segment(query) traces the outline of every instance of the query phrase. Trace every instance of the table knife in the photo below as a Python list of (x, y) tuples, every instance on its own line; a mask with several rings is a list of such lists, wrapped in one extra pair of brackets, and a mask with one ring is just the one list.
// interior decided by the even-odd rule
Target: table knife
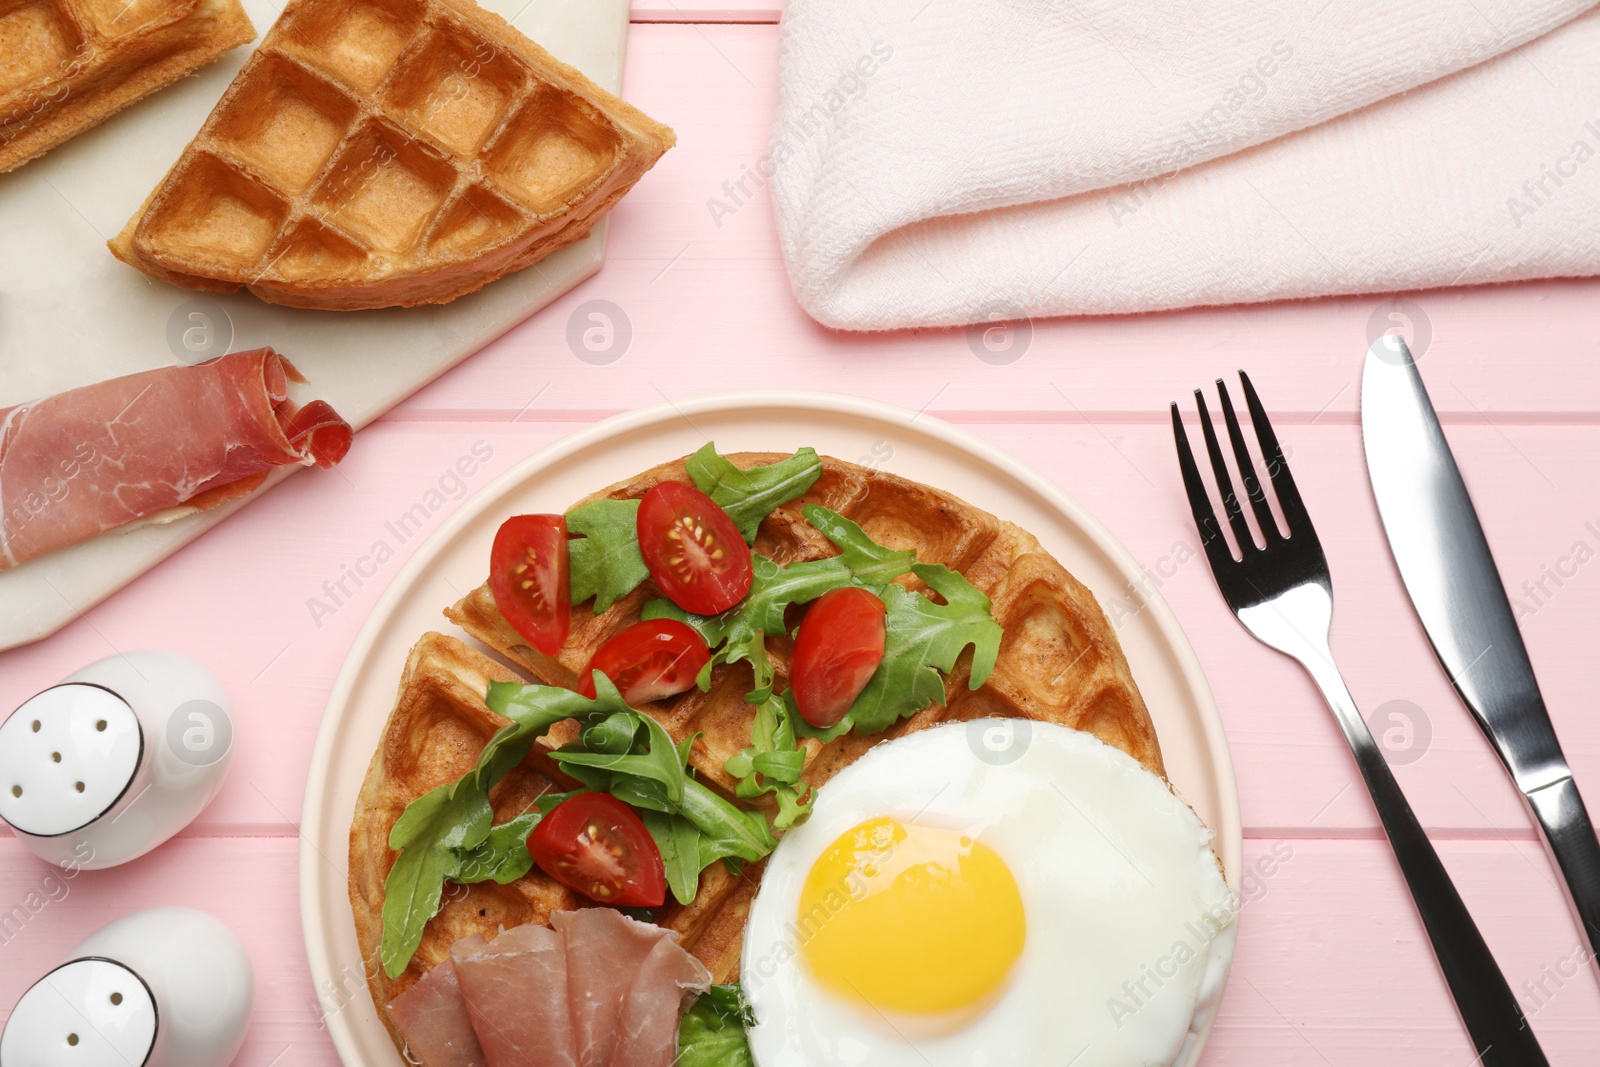
[(1363, 439), (1369, 475), (1389, 544), (1406, 588), (1433, 647), (1459, 695), (1478, 722), (1530, 806), (1564, 880), (1574, 912), (1600, 974), (1600, 844), (1551, 723), (1509, 601), (1476, 512), (1411, 353), (1400, 338), (1389, 334), (1374, 342), (1366, 357), (1361, 394)]

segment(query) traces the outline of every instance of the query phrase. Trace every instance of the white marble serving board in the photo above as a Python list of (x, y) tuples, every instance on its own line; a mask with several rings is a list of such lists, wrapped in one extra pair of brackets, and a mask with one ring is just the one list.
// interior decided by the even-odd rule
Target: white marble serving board
[[(112, 257), (104, 242), (119, 231), (182, 151), (255, 45), (247, 45), (11, 174), (0, 175), (0, 408), (127, 373), (268, 345), (288, 355), (311, 382), (295, 394), (325, 398), (358, 429), (600, 268), (604, 256), (605, 222), (598, 224), (590, 237), (470, 296), (443, 306), (356, 312), (307, 311), (266, 304), (251, 296), (198, 293), (151, 280)], [(259, 494), (170, 524), (115, 531), (0, 573), (0, 650), (48, 636)], [(619, 88), (629, 13), (628, 0), (479, 0), (553, 53), (613, 92)], [(265, 34), (282, 8), (268, 0), (243, 0), (259, 34)]]

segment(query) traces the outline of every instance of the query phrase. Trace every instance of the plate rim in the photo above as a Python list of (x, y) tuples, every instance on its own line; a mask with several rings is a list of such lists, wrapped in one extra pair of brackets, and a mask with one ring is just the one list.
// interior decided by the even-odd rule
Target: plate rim
[[(357, 680), (390, 616), (419, 576), (459, 534), (516, 484), (576, 453), (658, 424), (745, 408), (775, 408), (856, 417), (886, 423), (920, 424), (916, 430), (1008, 473), (1082, 531), (1090, 543), (1127, 578), (1143, 573), (1137, 560), (1110, 529), (1056, 483), (1015, 455), (938, 417), (867, 397), (823, 391), (770, 389), (716, 392), (624, 411), (567, 434), (523, 458), (466, 499), (418, 547), (375, 602), (345, 654), (322, 714), (308, 766), (300, 819), (298, 888), (302, 931), (314, 991), (336, 983), (335, 972), (320, 961), (331, 941), (317, 909), (323, 853), (305, 828), (308, 812), (321, 814), (330, 789), (329, 772), (338, 730)], [(1196, 706), (1217, 781), (1221, 826), (1210, 826), (1228, 885), (1237, 893), (1243, 857), (1243, 830), (1237, 779), (1219, 707), (1193, 646), (1158, 588), (1142, 590), (1142, 602)], [(322, 1022), (343, 1065), (365, 1067), (343, 1010), (323, 1014)], [(1213, 1028), (1218, 1011), (1204, 1012), (1186, 1064), (1197, 1063)], [(1231, 956), (1215, 1002), (1219, 1006), (1233, 962)], [(356, 996), (366, 995), (364, 966), (362, 987)]]

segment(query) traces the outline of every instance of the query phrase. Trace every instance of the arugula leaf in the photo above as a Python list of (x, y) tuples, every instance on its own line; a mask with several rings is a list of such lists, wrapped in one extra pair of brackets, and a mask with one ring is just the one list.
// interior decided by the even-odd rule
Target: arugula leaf
[(894, 579), (911, 571), (916, 558), (913, 550), (892, 550), (873, 541), (858, 524), (821, 505), (807, 505), (802, 509), (804, 517), (842, 552), (837, 559), (849, 568), (853, 582), (879, 594)]
[(734, 521), (747, 543), (754, 543), (760, 523), (778, 507), (804, 494), (816, 482), (822, 471), (821, 460), (812, 448), (802, 448), (791, 457), (773, 464), (741, 469), (716, 451), (714, 443), (709, 442), (686, 460), (687, 472), (698, 488), (724, 509)]
[(703, 835), (701, 863), (706, 866), (715, 859), (730, 857), (754, 862), (769, 854), (778, 845), (763, 815), (741, 809), (691, 777), (687, 782), (680, 811)]
[(573, 508), (566, 515), (569, 532), (579, 535), (568, 542), (571, 601), (576, 606), (591, 597), (595, 599), (594, 612), (598, 614), (608, 609), (616, 600), (629, 593), (649, 576), (637, 540), (637, 514), (640, 504), (638, 500), (597, 499)]
[(536, 811), (524, 813), (506, 822), (493, 826), (483, 844), (468, 852), (460, 853), (460, 869), (450, 880), (464, 885), (493, 880), (502, 885), (511, 883), (526, 875), (532, 869), (532, 857), (526, 846), (527, 840), (540, 821), (560, 804), (585, 791), (576, 790), (567, 792), (546, 792), (535, 799)]
[(503, 885), (525, 876), (533, 867), (533, 860), (526, 846), (528, 836), (543, 817), (543, 811), (533, 811), (492, 827), (485, 841), (476, 848), (458, 855), (458, 870), (451, 879), (463, 885), (491, 880)]
[(438, 912), (445, 882), (461, 873), (464, 861), (490, 838), (493, 814), (488, 791), (525, 758), (539, 738), (557, 723), (570, 718), (596, 722), (618, 711), (629, 710), (614, 686), (600, 675), (594, 701), (562, 688), (491, 682), (486, 700), (491, 710), (512, 721), (491, 737), (473, 769), (456, 782), (441, 786), (420, 797), (404, 811), (391, 831), (389, 846), (400, 853), (386, 883), (381, 960), (390, 978), (402, 974), (420, 944), (426, 923)]
[(677, 902), (686, 905), (692, 902), (698, 890), (700, 873), (705, 865), (701, 857), (701, 834), (695, 826), (682, 816), (647, 810), (641, 813), (646, 827), (655, 841), (663, 861), (667, 884)]
[(937, 564), (915, 564), (912, 571), (947, 601), (944, 605), (894, 584), (885, 588), (883, 595), (887, 609), (885, 657), (847, 715), (857, 735), (870, 735), (945, 699), (943, 674), (951, 673), (960, 654), (970, 645), (973, 651), (969, 689), (977, 689), (986, 681), (996, 662), (1003, 631), (991, 614), (991, 601), (959, 573)]
[[(629, 710), (627, 714), (634, 724), (628, 733), (628, 745), (620, 751), (593, 751), (577, 746), (566, 746), (551, 754), (553, 760), (570, 773), (573, 768), (590, 768), (657, 782), (663, 787), (667, 803), (676, 806), (682, 801), (686, 772), (679, 750), (661, 724), (653, 717)], [(584, 743), (604, 729), (604, 741), (615, 739), (616, 729), (609, 719), (585, 732)], [(648, 738), (646, 750), (638, 751), (636, 739), (641, 733)], [(596, 671), (597, 687), (603, 672)]]
[(735, 793), (740, 799), (752, 799), (769, 793), (775, 795), (780, 811), (774, 821), (775, 829), (787, 829), (808, 814), (811, 808), (810, 787), (799, 783), (805, 763), (805, 753), (797, 744), (792, 713), (784, 696), (771, 696), (758, 707), (752, 725), (752, 744), (724, 763), (724, 769), (739, 780)]
[(697, 999), (682, 1019), (678, 1036), (678, 1055), (674, 1062), (677, 1067), (754, 1067), (754, 1061), (748, 1045), (745, 1028), (754, 1022), (743, 1003), (741, 989), (737, 984), (712, 987)]

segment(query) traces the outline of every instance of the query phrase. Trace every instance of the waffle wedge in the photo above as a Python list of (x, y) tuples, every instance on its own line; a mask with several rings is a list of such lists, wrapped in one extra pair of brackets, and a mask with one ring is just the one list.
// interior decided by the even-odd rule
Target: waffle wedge
[(184, 153), (110, 246), (114, 254), (152, 277), (190, 288), (225, 291), (247, 287), (264, 301), (294, 306), (343, 310), (449, 302), (581, 238), (676, 140), (672, 132), (554, 58), (499, 17), (466, 0), (292, 0)]
[(255, 31), (238, 0), (0, 0), (0, 173), (13, 170), (102, 121), (145, 96), (168, 85), (254, 38)]
[[(1094, 597), (1026, 532), (938, 490), (893, 475), (826, 458), (822, 475), (806, 496), (780, 507), (762, 525), (754, 549), (784, 564), (836, 554), (836, 548), (801, 517), (804, 504), (819, 503), (859, 523), (874, 541), (958, 570), (993, 600), (993, 613), (1006, 631), (995, 669), (982, 688), (969, 691), (966, 655), (947, 681), (947, 700), (869, 739), (847, 734), (824, 746), (809, 739), (805, 780), (817, 787), (882, 740), (950, 721), (1002, 715), (1054, 722), (1090, 732), (1165, 775), (1155, 731), (1114, 633)], [(483, 705), (486, 682), (516, 673), (451, 638), (429, 633), (413, 648), (395, 707), (366, 780), (352, 826), (350, 868), (352, 906), (373, 994), (381, 1009), (446, 955), (455, 938), (545, 918), (580, 901), (538, 871), (510, 885), (451, 886), (407, 972), (391, 981), (378, 964), (384, 881), (395, 857), (387, 848), (388, 833), (407, 802), (467, 771), (490, 734), (504, 722)], [(540, 683), (570, 686), (602, 641), (637, 619), (643, 603), (659, 595), (649, 581), (598, 617), (585, 605), (574, 608), (572, 633), (560, 657), (546, 657), (529, 648), (497, 612), (486, 584), (445, 611), (451, 620)], [(753, 709), (743, 699), (752, 682), (749, 665), (741, 662), (716, 668), (709, 693), (694, 691), (644, 706), (677, 740), (700, 733), (689, 758), (700, 780), (731, 795), (734, 782), (721, 765), (748, 744)], [(722, 983), (737, 980), (744, 925), (762, 873), (761, 864), (748, 865), (737, 878), (717, 863), (704, 870), (696, 899), (688, 907), (669, 902), (656, 914)], [(540, 749), (490, 794), (500, 820), (525, 809), (537, 791), (571, 786)], [(680, 459), (595, 494), (615, 498), (637, 498), (662, 479), (688, 480)], [(769, 655), (784, 689), (789, 639), (768, 638)], [(740, 467), (777, 461), (780, 455), (745, 453), (728, 457)], [(547, 740), (552, 747), (572, 738), (558, 727)], [(918, 589), (915, 577), (899, 580)]]

